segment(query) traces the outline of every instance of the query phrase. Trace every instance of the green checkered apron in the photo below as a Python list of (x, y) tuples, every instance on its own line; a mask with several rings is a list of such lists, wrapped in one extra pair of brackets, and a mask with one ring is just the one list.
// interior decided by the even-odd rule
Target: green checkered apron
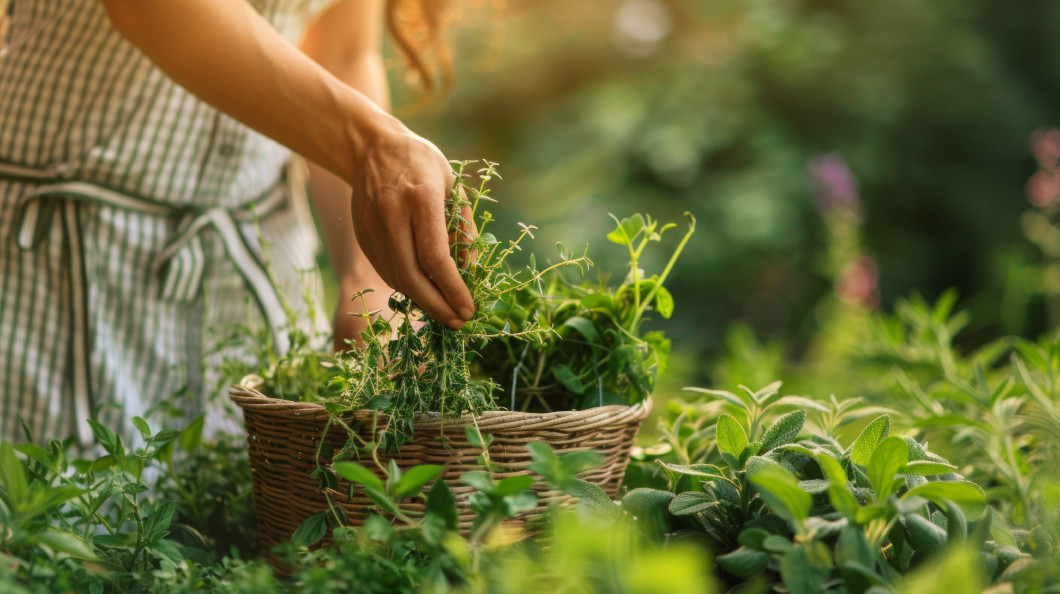
[[(52, 436), (89, 438), (86, 420), (92, 417), (111, 427), (128, 427), (129, 416), (142, 415), (177, 393), (190, 394), (177, 402), (189, 418), (225, 406), (221, 396), (207, 397), (222, 359), (240, 353), (214, 349), (210, 342), (235, 324), (268, 325), (277, 344), (284, 347), (287, 318), (280, 301), (285, 297), (293, 305), (304, 303), (305, 275), (297, 272), (313, 268), (316, 236), (294, 205), (284, 173), (290, 151), (204, 104), (170, 80), (112, 28), (99, 0), (13, 0), (7, 46), (0, 52), (0, 439), (23, 440), (22, 421), (37, 442)], [(251, 2), (287, 39), (295, 40), (324, 1), (262, 0)], [(207, 415), (214, 430), (231, 430), (222, 414)], [(263, 265), (262, 240), (277, 284), (270, 283)]]

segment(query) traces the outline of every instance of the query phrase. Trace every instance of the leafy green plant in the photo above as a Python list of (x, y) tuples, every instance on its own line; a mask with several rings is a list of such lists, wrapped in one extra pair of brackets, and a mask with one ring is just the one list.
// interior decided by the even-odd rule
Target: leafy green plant
[(353, 410), (370, 409), (387, 413), (382, 438), (373, 444), (388, 448), (398, 447), (412, 437), (415, 414), (438, 413), (449, 417), (494, 408), (494, 379), (471, 372), (476, 350), (501, 337), (511, 341), (534, 340), (555, 331), (547, 324), (532, 324), (517, 329), (498, 318), (496, 311), (518, 309), (517, 296), (562, 268), (575, 267), (582, 271), (592, 263), (586, 258), (563, 253), (558, 261), (539, 270), (534, 263), (522, 268), (510, 266), (509, 259), (535, 231), (533, 226), (521, 225), (517, 238), (502, 242), (491, 231), (495, 219), (485, 206), (493, 200), (487, 183), (498, 175), (496, 164), (488, 162), (472, 176), (469, 172), (472, 162), (453, 162), (458, 177), (445, 204), (454, 258), (461, 264), (460, 270), (477, 310), (461, 331), (454, 331), (428, 317), (417, 305), (397, 291), (389, 297), (389, 306), (395, 315), (388, 320), (363, 306), (365, 291), (351, 297), (361, 310), (350, 313), (368, 322), (358, 342), (349, 341), (349, 350), (332, 356), (316, 351), (306, 331), (293, 327), (289, 352), (278, 358), (270, 346), (258, 348), (262, 368), (254, 370), (238, 362), (231, 364), (228, 375), (253, 372), (263, 378), (263, 392), (272, 397), (323, 403), (334, 418)]
[[(986, 507), (983, 489), (956, 474), (956, 467), (911, 438), (891, 435), (891, 416), (878, 413), (846, 448), (833, 435), (835, 427), (879, 412), (865, 405), (846, 406), (833, 398), (831, 407), (797, 396), (780, 396), (778, 383), (754, 392), (741, 386), (741, 394), (717, 390), (699, 390), (718, 398), (714, 403), (687, 405), (662, 434), (671, 451), (655, 460), (665, 489), (637, 488), (623, 498), (623, 507), (640, 508), (647, 530), (702, 541), (718, 553), (717, 562), (733, 582), (756, 579), (783, 585), (792, 592), (818, 592), (825, 586), (859, 593), (874, 587), (893, 592), (900, 587), (903, 575), (954, 546), (969, 543), (980, 552), (987, 579), (1001, 579), (1007, 569), (1031, 559), (995, 510)], [(817, 416), (817, 429), (806, 423), (808, 415)]]
[(514, 410), (553, 410), (582, 409), (609, 404), (632, 404), (644, 400), (652, 391), (657, 373), (666, 369), (671, 343), (661, 331), (643, 331), (647, 312), (654, 312), (663, 318), (670, 318), (674, 310), (673, 297), (664, 285), (680, 255), (695, 229), (695, 219), (687, 212), (689, 226), (660, 273), (648, 276), (640, 267), (645, 250), (650, 246), (661, 242), (665, 233), (677, 225), (673, 223), (663, 224), (639, 213), (621, 220), (614, 217), (615, 227), (607, 236), (608, 240), (625, 248), (629, 257), (627, 274), (617, 286), (609, 286), (605, 281), (595, 284), (572, 280), (564, 275), (553, 275), (547, 282), (525, 285), (513, 304), (505, 303), (493, 309), (498, 321), (512, 328), (555, 328), (556, 332), (538, 334), (530, 342), (517, 342), (503, 336), (489, 344), (484, 351), (482, 365), (484, 372), (504, 383), (509, 396), (509, 407)]
[[(90, 420), (95, 440), (104, 453), (93, 459), (74, 458), (66, 442), (51, 438), (44, 448), (32, 442), (18, 444), (0, 443), (0, 549), (5, 554), (5, 566), (12, 568), (11, 582), (33, 591), (39, 587), (49, 591), (126, 591), (178, 588), (188, 580), (225, 582), (228, 569), (211, 568), (217, 548), (229, 553), (236, 545), (253, 552), (253, 528), (247, 524), (249, 472), (233, 471), (231, 454), (238, 453), (230, 444), (203, 445), (201, 418), (182, 431), (167, 429), (154, 430), (146, 420), (136, 416), (131, 420), (143, 445), (128, 448), (115, 431)], [(255, 574), (235, 561), (229, 561), (232, 570)]]

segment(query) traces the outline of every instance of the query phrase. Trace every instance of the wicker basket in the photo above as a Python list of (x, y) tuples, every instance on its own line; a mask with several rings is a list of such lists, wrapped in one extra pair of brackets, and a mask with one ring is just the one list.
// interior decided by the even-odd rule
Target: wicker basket
[[(470, 415), (448, 420), (436, 415), (420, 415), (414, 420), (415, 438), (395, 453), (378, 452), (384, 466), (392, 459), (403, 470), (419, 464), (436, 464), (446, 467), (440, 477), (448, 483), (457, 501), (461, 531), (469, 530), (474, 516), (466, 500), (473, 489), (459, 483), (460, 474), (485, 468), (476, 462), (482, 450), (469, 444), (463, 426), (476, 421), (481, 433), (494, 436), (488, 452), (497, 479), (531, 474), (527, 467), (532, 461), (525, 444), (534, 441), (546, 441), (557, 451), (594, 449), (605, 457), (602, 464), (581, 474), (580, 478), (600, 486), (609, 496), (616, 496), (629, 460), (629, 452), (641, 423), (651, 410), (651, 399), (633, 406), (612, 405), (584, 410), (537, 413), (488, 411), (473, 419)], [(314, 456), (329, 416), (322, 405), (269, 398), (257, 390), (253, 381), (245, 380), (229, 394), (244, 411), (260, 540), (267, 558), (277, 572), (286, 575), (289, 570), (268, 552), (274, 545), (287, 541), (302, 521), (327, 509), (325, 497), (319, 490), (319, 481), (309, 476), (316, 467)], [(352, 499), (348, 497), (349, 485), (340, 479), (339, 490), (331, 496), (343, 509), (351, 523), (359, 526), (372, 502), (359, 490)], [(549, 504), (570, 501), (570, 495), (549, 489), (540, 479), (531, 488), (539, 495), (539, 506), (520, 515), (523, 522), (539, 517)], [(346, 422), (370, 439), (372, 412), (354, 412)], [(338, 451), (347, 441), (347, 433), (334, 425), (324, 439)], [(423, 511), (423, 503), (409, 498), (401, 506), (414, 514)], [(380, 427), (386, 422), (386, 415), (379, 414)]]

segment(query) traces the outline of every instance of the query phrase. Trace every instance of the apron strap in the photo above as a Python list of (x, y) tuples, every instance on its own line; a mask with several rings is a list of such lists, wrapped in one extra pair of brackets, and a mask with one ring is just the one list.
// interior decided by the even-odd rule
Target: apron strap
[[(87, 292), (81, 231), (78, 210), (81, 203), (97, 204), (146, 215), (179, 218), (177, 233), (153, 260), (153, 269), (163, 276), (162, 297), (169, 300), (190, 301), (197, 299), (201, 291), (205, 262), (200, 233), (209, 227), (221, 238), (227, 255), (246, 282), (269, 326), (277, 350), (282, 356), (289, 348), (289, 322), (284, 303), (266, 269), (262, 258), (239, 230), (239, 224), (255, 221), (277, 211), (286, 200), (283, 180), (258, 199), (237, 209), (211, 208), (204, 211), (196, 211), (122, 193), (89, 182), (65, 181), (40, 185), (19, 200), (15, 219), (17, 244), (24, 251), (36, 250), (59, 214), (62, 220), (65, 239), (64, 249), (69, 256), (73, 343), (70, 349), (70, 362), (79, 442), (87, 446), (91, 443), (92, 431), (86, 420), (91, 418), (94, 404), (91, 392), (87, 312)], [(0, 163), (0, 175), (26, 177), (26, 171), (7, 171), (6, 165)]]

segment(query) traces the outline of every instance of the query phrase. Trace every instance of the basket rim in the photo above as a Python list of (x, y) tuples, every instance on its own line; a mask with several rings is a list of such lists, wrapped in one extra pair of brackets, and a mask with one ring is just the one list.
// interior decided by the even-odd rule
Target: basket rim
[[(589, 423), (640, 422), (649, 415), (653, 407), (653, 398), (649, 395), (645, 400), (631, 405), (608, 405), (579, 410), (566, 410), (538, 413), (503, 410), (487, 410), (478, 415), (464, 414), (458, 417), (443, 417), (438, 413), (417, 413), (414, 418), (414, 425), (477, 424), (482, 428), (483, 422), (487, 422), (490, 429), (494, 430), (531, 424), (536, 426), (565, 425), (572, 422)], [(308, 418), (314, 420), (327, 419), (330, 415), (321, 403), (298, 402), (270, 397), (260, 391), (263, 379), (255, 375), (247, 375), (228, 391), (230, 399), (247, 413), (251, 411), (271, 416)], [(356, 418), (372, 417), (372, 411), (362, 409), (351, 411), (350, 416)], [(385, 413), (379, 413), (380, 422), (389, 418)]]

